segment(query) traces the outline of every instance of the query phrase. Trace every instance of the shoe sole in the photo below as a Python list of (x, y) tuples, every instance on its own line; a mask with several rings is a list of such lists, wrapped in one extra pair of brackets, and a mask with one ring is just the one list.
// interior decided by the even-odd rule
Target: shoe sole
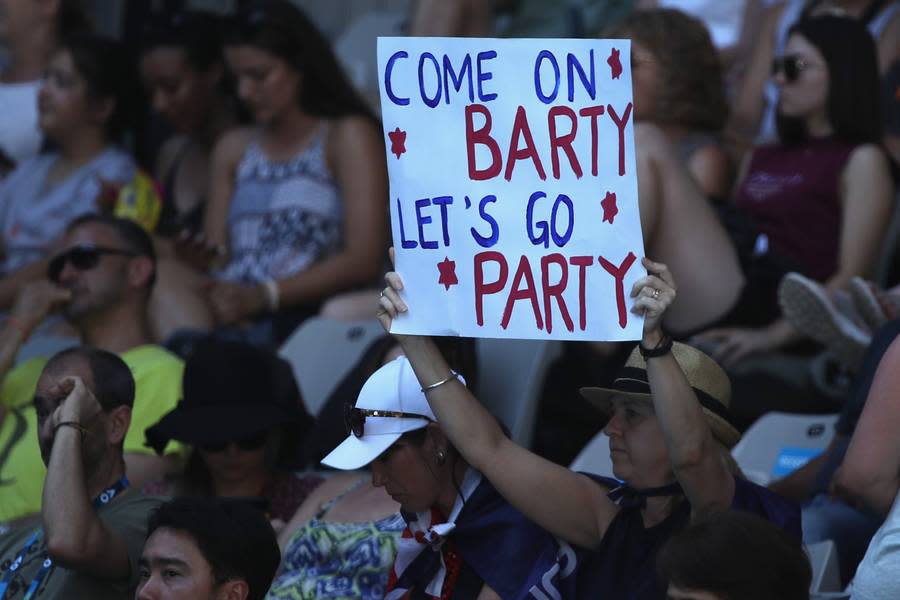
[(871, 337), (836, 310), (832, 301), (824, 292), (820, 285), (796, 274), (790, 274), (784, 277), (779, 288), (779, 299), (784, 316), (801, 332), (824, 345), (844, 365), (855, 370), (860, 364)]

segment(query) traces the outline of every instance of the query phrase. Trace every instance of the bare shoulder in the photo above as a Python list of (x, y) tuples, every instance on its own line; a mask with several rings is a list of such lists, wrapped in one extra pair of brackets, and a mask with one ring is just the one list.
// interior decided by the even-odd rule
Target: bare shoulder
[(257, 134), (257, 129), (249, 127), (241, 127), (232, 129), (222, 134), (215, 146), (213, 153), (217, 160), (229, 163), (237, 163), (251, 141)]
[(329, 147), (340, 150), (357, 146), (363, 141), (372, 141), (378, 139), (380, 135), (377, 124), (372, 120), (362, 116), (355, 115), (343, 117), (330, 121), (327, 140)]
[(348, 472), (341, 472), (329, 477), (318, 486), (310, 496), (311, 497), (315, 496), (319, 503), (324, 503), (341, 494), (358, 481), (363, 478), (368, 477), (368, 474), (362, 471), (350, 471)]
[(869, 173), (882, 171), (886, 174), (890, 173), (888, 159), (884, 151), (877, 144), (864, 144), (855, 148), (851, 153), (849, 157), (844, 171), (846, 176), (852, 176), (856, 173)]

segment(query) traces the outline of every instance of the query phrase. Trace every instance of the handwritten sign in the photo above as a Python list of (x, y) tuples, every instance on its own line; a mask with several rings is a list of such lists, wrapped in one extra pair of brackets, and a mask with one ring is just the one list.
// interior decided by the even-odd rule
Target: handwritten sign
[(403, 278), (410, 312), (393, 322), (394, 333), (488, 337), (587, 340), (626, 340), (640, 337), (642, 319), (630, 313), (632, 283), (645, 274), (638, 257), (643, 256), (633, 142), (633, 113), (629, 42), (624, 40), (514, 40), (434, 38), (378, 38), (378, 55), (382, 108), (390, 180), (391, 216), (396, 269)]

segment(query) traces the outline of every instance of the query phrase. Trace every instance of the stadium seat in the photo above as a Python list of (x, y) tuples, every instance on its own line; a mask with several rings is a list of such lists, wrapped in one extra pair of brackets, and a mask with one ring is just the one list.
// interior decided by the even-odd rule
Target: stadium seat
[(828, 540), (804, 546), (809, 557), (812, 570), (812, 578), (810, 588), (810, 594), (826, 593), (830, 594), (842, 591), (841, 586), (837, 552), (834, 542)]
[(529, 447), (533, 436), (533, 430), (544, 378), (550, 363), (561, 353), (561, 341), (494, 339), (481, 338), (477, 340), (478, 368), (478, 380), (477, 397), (509, 430), (513, 441), (525, 447)]
[(301, 392), (304, 403), (310, 414), (317, 415), (334, 388), (356, 364), (373, 341), (385, 333), (378, 320), (344, 321), (320, 317), (312, 317), (304, 322), (285, 342), (279, 350), (279, 355), (290, 363)]
[(732, 455), (748, 479), (762, 485), (767, 485), (770, 481), (785, 476), (791, 471), (801, 466), (825, 449), (834, 435), (833, 427), (838, 418), (837, 414), (823, 415), (804, 415), (773, 412), (764, 415), (749, 428), (732, 451)]
[(605, 476), (613, 477), (612, 466), (612, 462), (609, 453), (609, 437), (601, 430), (589, 441), (579, 453), (570, 466), (570, 470)]

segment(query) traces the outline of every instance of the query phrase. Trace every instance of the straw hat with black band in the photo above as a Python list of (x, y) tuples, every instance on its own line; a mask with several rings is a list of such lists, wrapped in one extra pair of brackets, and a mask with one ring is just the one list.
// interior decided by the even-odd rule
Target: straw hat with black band
[[(732, 425), (729, 413), (730, 399), (730, 382), (726, 373), (714, 360), (702, 352), (688, 345), (676, 342), (672, 344), (671, 352), (682, 370), (685, 374), (700, 403), (715, 439), (728, 448), (732, 448), (740, 438), (740, 432)], [(580, 389), (582, 396), (607, 415), (613, 414), (612, 397), (617, 396), (652, 401), (652, 393), (647, 374), (646, 362), (637, 346), (609, 388), (588, 387)]]

